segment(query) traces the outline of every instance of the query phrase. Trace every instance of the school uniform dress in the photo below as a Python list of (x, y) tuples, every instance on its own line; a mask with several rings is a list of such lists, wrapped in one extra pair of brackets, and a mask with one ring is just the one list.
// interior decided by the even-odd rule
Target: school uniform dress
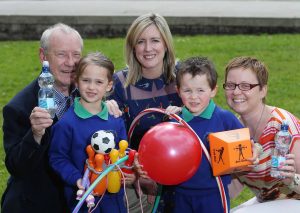
[[(219, 191), (216, 180), (212, 173), (212, 168), (205, 155), (203, 153), (200, 165), (194, 176), (188, 180), (180, 184), (175, 187), (175, 195), (174, 208), (173, 212), (177, 213), (182, 212), (205, 212), (222, 213), (224, 212)], [(232, 113), (219, 107), (211, 100), (206, 109), (198, 116), (193, 116), (184, 106), (181, 116), (187, 122), (200, 138), (209, 151), (209, 142), (207, 138), (208, 134), (211, 133), (231, 130), (243, 128), (242, 124), (239, 121)], [(229, 200), (230, 200), (228, 192), (228, 185), (231, 181), (231, 175), (222, 175), (221, 177), (224, 187), (229, 207), (230, 205)]]
[[(93, 133), (100, 130), (106, 130), (112, 132), (114, 136), (116, 144), (121, 140), (126, 140), (127, 138), (124, 122), (122, 118), (116, 118), (108, 113), (106, 104), (102, 101), (102, 111), (96, 115), (90, 114), (80, 103), (78, 98), (76, 98), (74, 104), (52, 128), (51, 140), (51, 144), (49, 152), (49, 162), (53, 169), (57, 172), (64, 182), (64, 190), (68, 205), (71, 210), (73, 210), (77, 204), (76, 195), (77, 190), (76, 181), (83, 177), (85, 162), (88, 156), (85, 150), (88, 145), (90, 145)], [(119, 193), (106, 193), (97, 208), (94, 212), (126, 212), (124, 200), (124, 193), (122, 188)], [(87, 212), (88, 210), (86, 206), (82, 206), (80, 212)], [(98, 200), (96, 198), (95, 204)]]

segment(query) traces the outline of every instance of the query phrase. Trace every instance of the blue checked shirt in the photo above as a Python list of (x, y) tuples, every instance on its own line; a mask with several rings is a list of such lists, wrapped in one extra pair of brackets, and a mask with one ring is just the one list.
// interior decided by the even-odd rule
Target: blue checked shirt
[(57, 107), (56, 111), (56, 115), (59, 120), (62, 116), (73, 103), (74, 101), (74, 99), (77, 95), (79, 93), (77, 88), (75, 88), (71, 91), (70, 96), (66, 96), (62, 93), (57, 90), (53, 87), (54, 95), (54, 100)]

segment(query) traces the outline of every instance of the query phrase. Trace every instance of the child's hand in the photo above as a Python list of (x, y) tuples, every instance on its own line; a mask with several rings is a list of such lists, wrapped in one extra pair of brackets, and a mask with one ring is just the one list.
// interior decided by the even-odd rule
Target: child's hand
[(136, 153), (134, 157), (134, 160), (133, 165), (134, 169), (139, 177), (144, 177), (142, 178), (150, 179), (150, 178), (147, 174), (147, 172), (143, 170), (143, 166), (139, 163), (138, 157), (138, 153)]
[(122, 173), (124, 174), (125, 181), (122, 177), (122, 185), (124, 182), (124, 180), (126, 185), (131, 185), (136, 181), (136, 177), (135, 173), (131, 174), (126, 173)]
[(77, 184), (78, 189), (84, 190), (85, 189), (82, 184), (82, 179), (81, 178), (76, 181), (76, 186)]

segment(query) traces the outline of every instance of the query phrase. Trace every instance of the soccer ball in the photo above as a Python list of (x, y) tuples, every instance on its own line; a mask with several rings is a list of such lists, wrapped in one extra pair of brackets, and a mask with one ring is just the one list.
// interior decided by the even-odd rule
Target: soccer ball
[(114, 136), (112, 132), (103, 130), (99, 130), (94, 133), (91, 138), (91, 143), (92, 147), (96, 153), (107, 154), (114, 148), (115, 148), (115, 143)]

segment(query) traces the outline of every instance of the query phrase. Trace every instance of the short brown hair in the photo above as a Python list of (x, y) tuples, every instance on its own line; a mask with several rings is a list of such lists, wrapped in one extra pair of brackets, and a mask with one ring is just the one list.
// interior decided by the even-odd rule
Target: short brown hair
[(227, 65), (225, 69), (225, 82), (226, 84), (228, 74), (231, 69), (240, 68), (246, 69), (250, 69), (256, 75), (260, 88), (261, 88), (266, 85), (267, 85), (268, 81), (268, 70), (264, 63), (253, 57), (245, 56), (240, 56), (242, 57), (237, 57), (232, 59)]
[(214, 64), (208, 58), (204, 57), (191, 57), (180, 63), (176, 78), (177, 87), (180, 88), (181, 82), (183, 75), (188, 73), (192, 75), (193, 78), (197, 75), (206, 75), (209, 85), (212, 90), (216, 88), (218, 75), (215, 68)]

